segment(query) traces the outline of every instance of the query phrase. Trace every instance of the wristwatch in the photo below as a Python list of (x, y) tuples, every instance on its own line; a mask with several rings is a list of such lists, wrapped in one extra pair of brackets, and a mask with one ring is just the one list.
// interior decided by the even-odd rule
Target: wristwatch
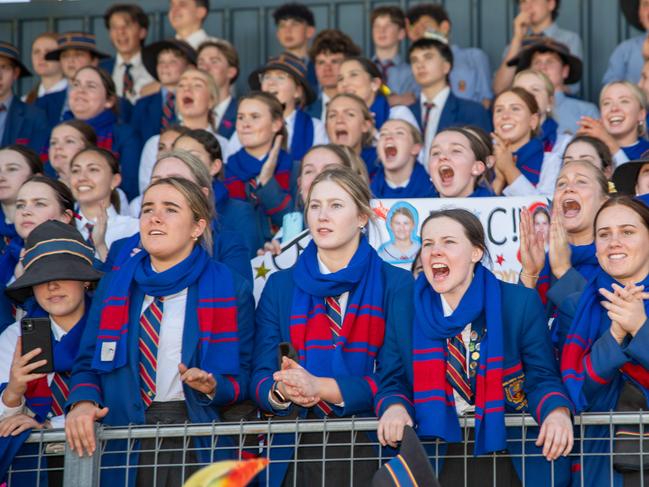
[(271, 389), (271, 395), (272, 393), (274, 399), (279, 403), (284, 404), (290, 402), (280, 391), (278, 386), (279, 382), (275, 381)]

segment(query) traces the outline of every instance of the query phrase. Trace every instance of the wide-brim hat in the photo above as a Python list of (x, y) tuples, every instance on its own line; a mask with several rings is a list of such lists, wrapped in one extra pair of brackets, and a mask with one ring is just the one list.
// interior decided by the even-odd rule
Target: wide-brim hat
[(28, 77), (33, 75), (22, 62), (20, 58), (20, 54), (18, 48), (11, 43), (5, 42), (0, 41), (0, 55), (9, 59), (14, 63), (20, 68), (20, 73), (19, 78)]
[(95, 35), (83, 32), (69, 32), (60, 35), (57, 39), (58, 48), (46, 54), (44, 59), (51, 61), (59, 61), (62, 53), (63, 52), (68, 49), (75, 49), (88, 51), (94, 56), (99, 59), (109, 58), (111, 55), (98, 50), (97, 48)]
[(566, 84), (574, 84), (581, 80), (583, 69), (583, 63), (579, 58), (571, 54), (569, 49), (566, 45), (546, 36), (531, 36), (523, 41), (523, 48), (518, 55), (507, 62), (507, 66), (516, 66), (516, 72), (531, 68), (533, 55), (538, 52), (540, 53), (553, 52), (559, 55), (565, 64), (570, 67), (568, 77), (564, 80)]
[(430, 487), (439, 487), (439, 483), (433, 471), (429, 460), (424, 449), (415, 432), (410, 426), (406, 426), (404, 430), (403, 440), (400, 449), (399, 454), (383, 465), (375, 474), (372, 481), (372, 487), (396, 487), (410, 485), (416, 485)]
[(188, 60), (191, 64), (196, 65), (197, 61), (197, 55), (193, 47), (183, 40), (175, 39), (168, 39), (156, 42), (142, 48), (142, 60), (146, 69), (152, 77), (159, 81), (156, 68), (158, 56), (161, 51), (168, 49), (172, 49), (180, 51)]
[(32, 286), (58, 280), (89, 281), (97, 281), (102, 277), (103, 273), (93, 267), (94, 259), (94, 249), (86, 243), (77, 229), (72, 225), (53, 220), (49, 220), (35, 227), (27, 238), (25, 245), (25, 254), (22, 260), (24, 273), (4, 290), (10, 298), (22, 303), (33, 294)]
[(646, 158), (627, 162), (617, 167), (614, 172), (611, 178), (617, 192), (620, 194), (635, 196), (635, 189), (638, 176), (642, 168), (645, 164), (649, 164), (649, 157)]
[(302, 86), (305, 97), (305, 106), (309, 105), (315, 101), (317, 97), (307, 79), (307, 65), (303, 60), (296, 56), (287, 52), (284, 52), (278, 56), (269, 59), (267, 63), (250, 74), (248, 80), (249, 85), (252, 90), (261, 90), (261, 84), (260, 76), (267, 71), (274, 70), (280, 70), (285, 72), (292, 76)]
[(638, 15), (639, 11), (639, 6), (640, 0), (620, 0), (620, 7), (628, 23), (639, 30), (644, 31), (645, 29), (641, 23)]

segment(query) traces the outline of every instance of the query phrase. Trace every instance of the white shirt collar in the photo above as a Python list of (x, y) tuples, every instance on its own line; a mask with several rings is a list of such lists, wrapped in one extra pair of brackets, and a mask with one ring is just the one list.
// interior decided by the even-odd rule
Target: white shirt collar
[[(81, 226), (85, 226), (88, 222), (89, 223), (94, 225), (96, 222), (89, 219), (79, 210), (78, 214), (80, 218)], [(110, 220), (118, 216), (118, 214), (113, 205), (111, 205), (107, 210), (107, 214), (108, 220)]]
[(332, 273), (324, 263), (318, 254), (317, 255), (316, 253), (319, 270), (321, 274), (330, 274)]
[[(132, 68), (139, 67), (143, 64), (142, 58), (141, 51), (139, 51), (127, 62), (132, 65)], [(117, 66), (122, 67), (127, 63), (119, 52), (116, 56), (116, 61), (115, 61)]]
[(54, 338), (57, 342), (61, 340), (68, 332), (64, 330), (61, 326), (57, 324), (53, 317), (49, 316), (51, 324), (51, 328), (52, 332)]
[(201, 28), (191, 34), (185, 38), (180, 37), (179, 35), (176, 35), (176, 39), (183, 40), (189, 44), (195, 49), (199, 47), (201, 43), (208, 39), (208, 36), (204, 29)]
[(442, 294), (440, 294), (440, 298), (444, 317), (446, 317), (450, 316), (453, 312), (453, 310), (448, 303)]
[(216, 117), (219, 122), (225, 113), (226, 110), (232, 98), (233, 97), (229, 96), (217, 104), (214, 110)]
[[(436, 108), (440, 108), (444, 106), (450, 94), (450, 87), (448, 86), (443, 89), (431, 100), (435, 105)], [(428, 102), (422, 91), (420, 102), (423, 108), (424, 103)]]
[(47, 90), (45, 88), (42, 84), (39, 84), (38, 93), (38, 97), (44, 96), (44, 95), (61, 91), (65, 90), (67, 88), (68, 82), (66, 78), (63, 78)]
[(287, 126), (288, 127), (292, 127), (296, 117), (296, 114), (297, 110), (293, 110), (293, 111), (289, 116), (285, 118), (285, 122)]

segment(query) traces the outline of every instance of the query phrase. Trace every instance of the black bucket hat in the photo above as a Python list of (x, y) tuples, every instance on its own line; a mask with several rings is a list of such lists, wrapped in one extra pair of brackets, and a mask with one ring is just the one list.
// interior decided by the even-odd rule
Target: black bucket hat
[(19, 51), (17, 47), (10, 43), (0, 41), (0, 56), (5, 57), (11, 60), (14, 64), (20, 68), (20, 73), (19, 78), (27, 77), (32, 76), (32, 74), (21, 61)]
[(399, 454), (383, 465), (375, 474), (372, 481), (372, 487), (395, 487), (411, 485), (416, 485), (430, 487), (439, 487), (439, 483), (433, 471), (426, 453), (415, 432), (412, 427), (406, 426), (404, 430), (404, 434), (400, 449)]
[(88, 51), (92, 55), (99, 59), (105, 59), (111, 56), (97, 49), (97, 48), (95, 35), (84, 32), (67, 32), (59, 36), (57, 40), (58, 48), (45, 54), (45, 59), (51, 61), (59, 61), (63, 51), (70, 49), (75, 49)]
[(303, 88), (305, 99), (304, 105), (307, 106), (315, 101), (316, 95), (307, 80), (307, 65), (303, 60), (296, 56), (287, 52), (285, 52), (276, 57), (270, 58), (266, 64), (251, 73), (248, 80), (249, 85), (252, 90), (261, 90), (261, 84), (260, 76), (267, 71), (272, 70), (280, 70), (285, 72), (292, 76)]
[(197, 61), (197, 53), (187, 42), (177, 39), (168, 39), (156, 42), (142, 48), (142, 60), (146, 69), (152, 77), (159, 81), (157, 73), (157, 60), (160, 52), (167, 49), (171, 49), (180, 51), (190, 64), (196, 65)]
[(531, 67), (533, 55), (538, 52), (542, 53), (553, 52), (559, 55), (564, 63), (570, 67), (568, 76), (565, 80), (565, 84), (573, 84), (579, 82), (582, 76), (583, 64), (579, 58), (571, 54), (569, 48), (565, 45), (549, 37), (536, 35), (526, 38), (523, 42), (523, 48), (518, 56), (513, 58), (507, 62), (507, 66), (516, 66), (516, 73)]
[(644, 159), (635, 160), (624, 163), (616, 168), (611, 178), (617, 192), (620, 194), (635, 196), (635, 188), (640, 171), (645, 164), (649, 164), (649, 154), (643, 154)]
[(76, 228), (71, 225), (50, 219), (34, 228), (27, 238), (25, 245), (25, 254), (22, 261), (25, 273), (4, 290), (10, 298), (22, 303), (33, 294), (32, 286), (56, 280), (97, 281), (102, 277), (103, 273), (93, 267), (94, 255), (94, 249), (86, 243)]
[(646, 31), (644, 27), (641, 23), (638, 15), (639, 9), (640, 0), (620, 0), (620, 7), (628, 23), (637, 29), (642, 31)]

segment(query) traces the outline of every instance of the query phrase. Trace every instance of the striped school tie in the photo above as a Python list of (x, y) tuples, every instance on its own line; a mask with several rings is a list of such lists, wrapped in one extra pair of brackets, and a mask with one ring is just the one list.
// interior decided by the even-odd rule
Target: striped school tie
[(422, 121), (422, 135), (425, 139), (426, 136), (426, 132), (428, 124), (428, 120), (430, 115), (431, 110), (435, 107), (435, 103), (431, 102), (424, 102), (424, 106), (425, 110), (424, 115)]
[(64, 409), (69, 393), (69, 382), (71, 376), (69, 372), (59, 373), (58, 372), (54, 374), (50, 387), (52, 402), (51, 410), (54, 416), (59, 416), (64, 414)]
[(173, 124), (175, 120), (175, 94), (169, 90), (166, 95), (165, 100), (163, 107), (163, 113), (161, 121), (162, 127), (166, 128)]
[(342, 316), (340, 304), (339, 300), (340, 296), (334, 297), (325, 297), (325, 303), (326, 313), (329, 320), (331, 330), (333, 334), (334, 342), (336, 339), (340, 334), (342, 330)]
[(461, 333), (452, 338), (448, 339), (448, 355), (446, 373), (447, 379), (453, 387), (464, 399), (468, 404), (473, 404), (473, 394), (467, 376), (466, 348), (463, 341)]
[(92, 235), (94, 227), (94, 223), (87, 222), (84, 226), (88, 232), (88, 236), (87, 241), (90, 245), (94, 247), (95, 245), (94, 240)]
[(134, 95), (134, 80), (132, 76), (131, 71), (133, 65), (129, 63), (124, 63), (125, 69), (123, 76), (123, 96)]
[(150, 406), (156, 394), (156, 382), (157, 356), (159, 340), (159, 334), (163, 311), (163, 298), (156, 297), (151, 304), (140, 317), (139, 338), (140, 361), (139, 365), (141, 394), (146, 407)]

